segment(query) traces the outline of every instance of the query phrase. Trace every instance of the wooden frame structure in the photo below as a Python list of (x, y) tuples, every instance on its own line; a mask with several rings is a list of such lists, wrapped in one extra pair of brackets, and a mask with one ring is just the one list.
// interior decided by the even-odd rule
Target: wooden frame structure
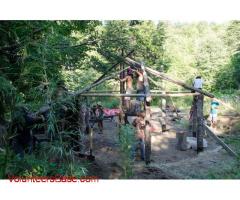
[[(72, 94), (73, 97), (79, 96), (90, 97), (122, 97), (122, 105), (123, 103), (123, 97), (145, 97), (144, 103), (145, 113), (145, 160), (146, 164), (149, 164), (151, 160), (151, 145), (150, 122), (150, 109), (151, 101), (152, 97), (174, 97), (193, 96), (193, 127), (192, 132), (193, 136), (197, 138), (197, 151), (203, 151), (203, 136), (206, 129), (204, 124), (203, 111), (203, 104), (204, 96), (214, 98), (214, 95), (205, 91), (192, 87), (187, 85), (181, 81), (171, 78), (167, 76), (163, 73), (145, 66), (133, 60), (128, 57), (122, 58), (123, 62), (119, 62), (118, 65), (120, 65), (120, 70), (106, 77), (106, 73), (104, 74), (94, 82), (86, 87)], [(115, 78), (116, 75), (120, 75), (122, 79), (124, 76), (124, 71), (129, 67), (124, 67), (124, 63), (129, 66), (143, 70), (144, 83), (145, 89), (145, 94), (125, 94), (124, 90), (124, 85), (120, 84), (120, 91), (89, 91), (93, 88), (110, 79)], [(188, 91), (180, 92), (169, 92), (158, 90), (156, 91), (150, 90), (149, 84), (148, 80), (153, 81), (148, 77), (147, 73), (155, 76), (161, 79), (183, 87)], [(233, 151), (228, 149), (228, 152), (231, 152), (232, 155), (236, 155)], [(109, 69), (113, 69), (114, 66), (116, 67), (116, 63)], [(209, 132), (208, 128), (206, 132)], [(192, 92), (188, 92), (189, 90)]]

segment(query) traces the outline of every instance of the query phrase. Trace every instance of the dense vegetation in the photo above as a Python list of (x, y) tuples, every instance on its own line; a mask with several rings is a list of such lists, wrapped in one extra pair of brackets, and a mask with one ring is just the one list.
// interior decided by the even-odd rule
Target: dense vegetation
[[(159, 22), (131, 20), (133, 21), (0, 21), (0, 124), (13, 121), (16, 105), (25, 104), (29, 109), (36, 111), (43, 105), (56, 99), (54, 91), (59, 81), (63, 81), (68, 89), (73, 92), (91, 83), (104, 73), (109, 71), (110, 67), (132, 51), (131, 57), (138, 61), (143, 61), (146, 65), (165, 72), (171, 76), (191, 84), (193, 79), (197, 75), (201, 75), (205, 81), (204, 89), (221, 96), (228, 94), (236, 100), (239, 100), (240, 77), (240, 21), (234, 21), (223, 24), (218, 24), (203, 22), (187, 24), (181, 23)], [(75, 166), (74, 161), (68, 156), (72, 154), (64, 145), (64, 151), (59, 148), (63, 148), (63, 144), (52, 144), (52, 148), (66, 161), (66, 165), (61, 166), (62, 171), (68, 175), (80, 175), (85, 173), (85, 166)], [(40, 168), (28, 167), (35, 166), (34, 163), (25, 162), (25, 171), (17, 173), (29, 175), (35, 170), (37, 175), (46, 175), (63, 172), (51, 172), (52, 166), (57, 163), (46, 163), (50, 155), (40, 156), (34, 155), (30, 158), (33, 162), (38, 160)], [(11, 167), (22, 161), (15, 158), (8, 149), (1, 148), (1, 161), (4, 167), (1, 171), (1, 177), (5, 177), (7, 171), (15, 172), (20, 169), (12, 169)], [(119, 81), (111, 80), (97, 88), (119, 89)], [(103, 104), (109, 107), (114, 107), (119, 103), (116, 99), (106, 102), (102, 99)], [(57, 123), (54, 115), (48, 122), (52, 132), (59, 131), (50, 124)], [(8, 139), (12, 137), (12, 133), (8, 130), (8, 136), (0, 142), (8, 146)], [(180, 89), (173, 85), (166, 85), (167, 90)], [(117, 66), (112, 71), (116, 70)]]

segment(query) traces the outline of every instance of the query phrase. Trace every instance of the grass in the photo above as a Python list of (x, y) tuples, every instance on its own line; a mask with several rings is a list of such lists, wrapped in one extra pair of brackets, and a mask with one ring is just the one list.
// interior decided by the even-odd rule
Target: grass
[[(79, 178), (86, 175), (87, 174), (87, 170), (86, 169), (85, 164), (76, 162), (68, 163), (70, 162), (58, 162), (45, 157), (41, 157), (33, 154), (31, 155), (25, 155), (23, 159), (19, 158), (20, 157), (13, 155), (15, 154), (11, 154), (8, 161), (6, 171), (6, 175), (0, 178), (6, 178), (10, 176), (15, 176), (28, 178), (33, 177), (47, 177), (66, 176)], [(0, 157), (2, 156), (1, 154)]]
[(122, 166), (124, 170), (124, 173), (123, 178), (131, 178), (133, 175), (133, 160), (132, 156), (133, 152), (133, 147), (135, 140), (135, 132), (134, 128), (130, 125), (122, 125), (120, 129), (120, 134), (119, 141), (121, 154), (122, 162)]
[(240, 139), (240, 124), (236, 124), (233, 128), (232, 134), (230, 134), (226, 137), (224, 138), (224, 142), (232, 148), (239, 156), (233, 163), (229, 163), (226, 167), (227, 168), (220, 170), (222, 171), (213, 171), (213, 170), (209, 172), (208, 177), (211, 179), (240, 179)]

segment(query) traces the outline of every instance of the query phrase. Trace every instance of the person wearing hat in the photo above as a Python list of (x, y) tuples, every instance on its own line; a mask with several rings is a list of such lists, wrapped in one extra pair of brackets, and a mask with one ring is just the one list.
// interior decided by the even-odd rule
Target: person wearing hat
[[(132, 94), (133, 90), (133, 72), (131, 68), (129, 67), (127, 70), (127, 76), (125, 78), (121, 79), (119, 79), (121, 83), (122, 82), (126, 82), (126, 94)], [(128, 110), (129, 110), (130, 106), (130, 102), (131, 98), (129, 97), (125, 97), (124, 100), (125, 98), (125, 103)]]
[(217, 118), (218, 110), (219, 102), (218, 102), (214, 100), (211, 101), (210, 117), (211, 123), (211, 127), (215, 128), (217, 124)]

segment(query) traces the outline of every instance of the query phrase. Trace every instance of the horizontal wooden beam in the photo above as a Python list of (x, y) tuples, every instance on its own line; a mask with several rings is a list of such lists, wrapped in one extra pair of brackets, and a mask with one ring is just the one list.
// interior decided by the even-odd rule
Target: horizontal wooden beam
[[(151, 93), (161, 93), (165, 92), (167, 94), (187, 94), (190, 92), (188, 91), (171, 91), (155, 90), (150, 90)], [(88, 93), (120, 93), (120, 91), (118, 90), (92, 90), (88, 91)], [(136, 92), (136, 90), (133, 90), (133, 92)]]
[[(145, 97), (148, 95), (142, 94), (129, 94), (107, 93), (82, 93), (78, 95), (83, 96), (97, 97), (99, 96), (100, 97)], [(156, 97), (176, 97), (191, 96), (195, 96), (200, 94), (198, 93), (192, 93), (176, 94), (153, 94), (155, 93), (151, 94), (151, 96)]]
[(226, 144), (218, 137), (217, 137), (213, 131), (208, 126), (204, 124), (204, 127), (208, 135), (210, 136), (222, 146), (230, 155), (234, 157), (238, 157), (238, 155)]
[(88, 91), (88, 93), (120, 93), (120, 91), (118, 90), (90, 90), (92, 91)]

